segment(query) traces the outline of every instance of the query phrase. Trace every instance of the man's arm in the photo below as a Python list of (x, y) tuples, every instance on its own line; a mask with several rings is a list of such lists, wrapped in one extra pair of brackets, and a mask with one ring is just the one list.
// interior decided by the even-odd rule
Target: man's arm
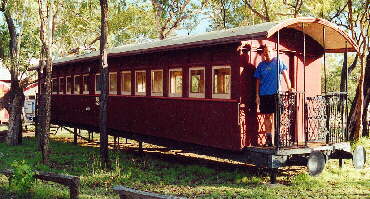
[(256, 104), (258, 107), (260, 103), (259, 92), (259, 87), (260, 81), (258, 78), (256, 81)]
[(282, 70), (284, 71), (282, 73), (287, 86), (289, 91), (293, 91), (293, 89), (291, 85), (291, 83), (286, 70)]

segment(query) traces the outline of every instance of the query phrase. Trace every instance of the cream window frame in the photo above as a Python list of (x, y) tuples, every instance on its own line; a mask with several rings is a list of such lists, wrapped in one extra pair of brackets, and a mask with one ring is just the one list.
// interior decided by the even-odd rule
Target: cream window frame
[(82, 78), (82, 84), (83, 90), (83, 94), (89, 94), (90, 81), (87, 82), (88, 88), (87, 92), (86, 90), (85, 92), (84, 78), (84, 77), (88, 77), (88, 80), (91, 80), (89, 78), (89, 74), (84, 74)]
[(132, 71), (122, 71), (121, 74), (121, 94), (124, 95), (131, 95), (132, 91), (132, 78), (130, 78), (131, 83), (130, 86), (130, 90), (129, 92), (122, 90), (124, 89), (123, 85), (125, 80), (124, 78), (124, 74), (128, 74), (131, 76), (129, 77), (133, 77), (130, 75), (132, 75)]
[[(62, 86), (61, 82), (64, 81), (65, 83), (66, 80), (64, 79), (66, 79), (63, 75), (62, 77), (58, 77), (58, 83), (59, 81), (58, 90), (59, 95), (60, 94), (64, 94), (64, 91), (65, 87), (62, 91), (61, 88), (61, 84)], [(65, 86), (66, 88), (66, 85)]]
[[(81, 75), (74, 75), (73, 78), (73, 94), (79, 95), (81, 91)], [(75, 90), (76, 86), (75, 88), (76, 84), (76, 78), (80, 77), (78, 78), (80, 78), (80, 84), (78, 85), (79, 87), (79, 91), (77, 94)]]
[[(108, 80), (109, 84), (108, 83), (109, 87), (109, 89), (108, 87), (109, 91), (109, 94), (116, 95), (118, 94), (118, 73), (116, 72), (109, 72), (108, 78), (109, 76), (109, 82)], [(111, 80), (110, 76), (113, 74), (117, 75), (116, 76), (116, 91), (112, 91), (110, 90)]]
[[(194, 98), (205, 98), (205, 89), (206, 91), (205, 84), (206, 78), (205, 67), (189, 67), (189, 82), (188, 87), (189, 85), (188, 89), (189, 97)], [(202, 93), (192, 93), (191, 90), (191, 71), (193, 70), (203, 70), (204, 72), (204, 86), (203, 84), (204, 92)]]
[(72, 93), (73, 88), (72, 90), (73, 81), (71, 85), (71, 90), (72, 91), (68, 92), (68, 78), (71, 78), (72, 80), (72, 76), (66, 76), (65, 79), (66, 84), (65, 85), (66, 94), (71, 95)]
[[(164, 79), (163, 73), (164, 75), (163, 69), (157, 69), (155, 70), (151, 70), (151, 96), (163, 96), (163, 89), (164, 91), (163, 87)], [(154, 73), (152, 72), (158, 72), (158, 71), (162, 72), (162, 80), (161, 85), (162, 83), (161, 87), (162, 85), (162, 92), (153, 92), (153, 81)]]
[[(146, 75), (146, 70), (138, 70), (136, 71), (135, 72), (135, 95), (142, 96), (146, 96), (146, 95), (147, 87), (146, 89), (147, 83), (146, 79), (147, 73)], [(145, 74), (145, 92), (138, 92), (137, 89), (137, 73), (138, 73), (140, 72), (144, 72)]]
[[(181, 72), (183, 75), (183, 69), (181, 68), (172, 68), (174, 69), (169, 69), (168, 78), (168, 96), (171, 97), (182, 97), (183, 95), (183, 89), (181, 90), (181, 94), (175, 93), (171, 93), (171, 72)], [(183, 82), (183, 77), (182, 79), (182, 83), (181, 81), (182, 87), (182, 89), (184, 85)]]
[[(98, 75), (99, 75), (99, 79), (101, 74), (100, 73), (96, 73), (94, 76), (94, 88), (95, 94), (100, 94), (101, 92), (101, 90), (97, 91), (96, 88), (97, 88), (97, 84), (96, 80)], [(101, 85), (101, 82), (100, 83)]]
[(53, 91), (54, 87), (53, 83), (55, 79), (56, 81), (57, 79), (57, 83), (59, 84), (59, 78), (52, 78), (52, 94), (58, 94), (59, 90), (59, 85), (58, 85), (57, 92), (55, 92)]
[[(231, 70), (231, 66), (229, 65), (224, 65), (222, 66), (213, 66), (212, 69), (212, 98), (219, 99), (231, 99), (231, 85), (232, 81)], [(229, 93), (225, 94), (215, 94), (214, 91), (215, 82), (214, 75), (214, 71), (217, 69), (230, 69), (230, 80), (229, 89)]]

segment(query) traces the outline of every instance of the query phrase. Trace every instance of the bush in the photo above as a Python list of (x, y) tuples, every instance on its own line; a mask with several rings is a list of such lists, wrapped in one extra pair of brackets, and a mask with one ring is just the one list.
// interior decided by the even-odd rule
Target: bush
[(34, 175), (36, 174), (35, 173), (29, 165), (23, 160), (21, 161), (14, 161), (11, 165), (11, 166), (13, 170), (13, 175), (10, 181), (9, 185), (10, 190), (18, 195), (25, 195), (30, 192), (31, 189), (34, 184), (35, 180)]

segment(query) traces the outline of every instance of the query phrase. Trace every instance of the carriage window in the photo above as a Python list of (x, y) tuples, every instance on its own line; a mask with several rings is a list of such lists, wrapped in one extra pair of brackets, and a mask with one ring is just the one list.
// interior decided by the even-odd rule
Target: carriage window
[(80, 75), (76, 75), (75, 77), (74, 75), (74, 94), (80, 94), (81, 77)]
[(169, 96), (172, 97), (181, 97), (182, 95), (182, 69), (180, 68), (178, 69), (170, 69), (169, 72)]
[(72, 86), (73, 82), (71, 81), (73, 81), (71, 76), (67, 76), (69, 77), (66, 77), (66, 94), (71, 94), (72, 90)]
[(131, 93), (131, 71), (123, 71), (121, 77), (121, 93), (125, 95), (130, 95)]
[(135, 74), (135, 94), (138, 95), (145, 95), (146, 93), (146, 71), (136, 71)]
[(163, 70), (152, 70), (151, 73), (151, 87), (152, 85), (151, 94), (153, 96), (163, 96)]
[(195, 68), (190, 68), (189, 71), (190, 84), (189, 93), (189, 97), (193, 97), (204, 98), (205, 96), (204, 87), (205, 81), (204, 83), (205, 77), (205, 71), (204, 67), (197, 67)]
[(231, 78), (231, 70), (230, 66), (214, 66), (212, 71), (213, 77), (212, 76), (213, 87), (212, 85), (213, 90), (212, 94), (212, 98), (225, 98), (230, 99)]
[(52, 92), (53, 94), (57, 94), (58, 90), (57, 78), (53, 78), (52, 81)]
[(64, 77), (60, 77), (59, 80), (59, 94), (63, 94), (65, 89), (65, 82)]
[(100, 94), (101, 89), (100, 88), (100, 74), (96, 74), (95, 77), (95, 94)]
[(117, 94), (117, 73), (109, 73), (109, 94)]
[(90, 75), (87, 74), (83, 75), (83, 94), (89, 94), (89, 76)]

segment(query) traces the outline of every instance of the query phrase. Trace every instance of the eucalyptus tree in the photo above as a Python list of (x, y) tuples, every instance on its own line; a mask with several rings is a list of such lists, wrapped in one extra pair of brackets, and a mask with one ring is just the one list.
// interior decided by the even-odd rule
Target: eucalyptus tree
[[(100, 30), (100, 4), (98, 0), (63, 0), (59, 2), (58, 12), (55, 20), (56, 22), (54, 48), (55, 49), (54, 54), (55, 57), (62, 57), (92, 52), (99, 50)], [(150, 3), (144, 1), (134, 2), (129, 2), (122, 0), (109, 0), (109, 14), (107, 21), (109, 28), (109, 34), (107, 38), (108, 47), (114, 47), (135, 42), (140, 42), (155, 38), (157, 36), (156, 32), (154, 16), (152, 12), (152, 7)]]
[(7, 140), (8, 145), (19, 145), (22, 141), (22, 123), (21, 119), (22, 109), (25, 98), (23, 90), (29, 83), (31, 78), (27, 72), (30, 58), (37, 56), (37, 52), (38, 46), (36, 37), (34, 36), (34, 32), (37, 31), (34, 27), (33, 22), (36, 18), (32, 11), (32, 10), (35, 5), (32, 1), (27, 0), (23, 1), (19, 0), (1, 0), (0, 5), (0, 12), (2, 12), (6, 24), (1, 24), (2, 20), (0, 18), (0, 25), (4, 28), (0, 28), (1, 34), (0, 40), (1, 56), (0, 58), (4, 64), (9, 70), (11, 75), (11, 83), (10, 90), (0, 101), (0, 108), (3, 107), (7, 110), (10, 116), (8, 125), (9, 129)]
[(288, 18), (301, 16), (303, 6), (304, 2), (303, 0), (210, 0), (207, 5), (208, 10), (210, 11), (208, 14), (211, 20), (210, 30), (222, 29), (240, 26), (245, 25), (252, 25), (260, 23), (278, 20)]
[(40, 148), (41, 148), (43, 164), (48, 164), (49, 148), (50, 115), (51, 99), (51, 80), (53, 60), (52, 61), (53, 40), (55, 25), (55, 18), (56, 8), (59, 6), (55, 4), (54, 0), (38, 0), (38, 7), (40, 22), (40, 29), (39, 34), (42, 47), (41, 47), (39, 67), (39, 92), (40, 90), (38, 101), (37, 121), (36, 132), (38, 135)]
[(151, 4), (152, 3), (156, 27), (158, 35), (158, 38), (162, 40), (166, 38), (172, 34), (176, 30), (180, 29), (182, 24), (187, 23), (184, 21), (195, 22), (192, 19), (196, 18), (202, 11), (208, 0), (197, 1), (189, 0), (151, 0)]
[(101, 76), (101, 82), (100, 89), (101, 87), (100, 102), (99, 122), (100, 132), (100, 152), (102, 167), (105, 168), (110, 168), (110, 164), (108, 150), (108, 137), (107, 122), (108, 116), (107, 112), (108, 98), (108, 49), (107, 45), (108, 29), (108, 4), (107, 0), (100, 0), (101, 16), (101, 24), (100, 47), (100, 60), (101, 66), (100, 70)]

